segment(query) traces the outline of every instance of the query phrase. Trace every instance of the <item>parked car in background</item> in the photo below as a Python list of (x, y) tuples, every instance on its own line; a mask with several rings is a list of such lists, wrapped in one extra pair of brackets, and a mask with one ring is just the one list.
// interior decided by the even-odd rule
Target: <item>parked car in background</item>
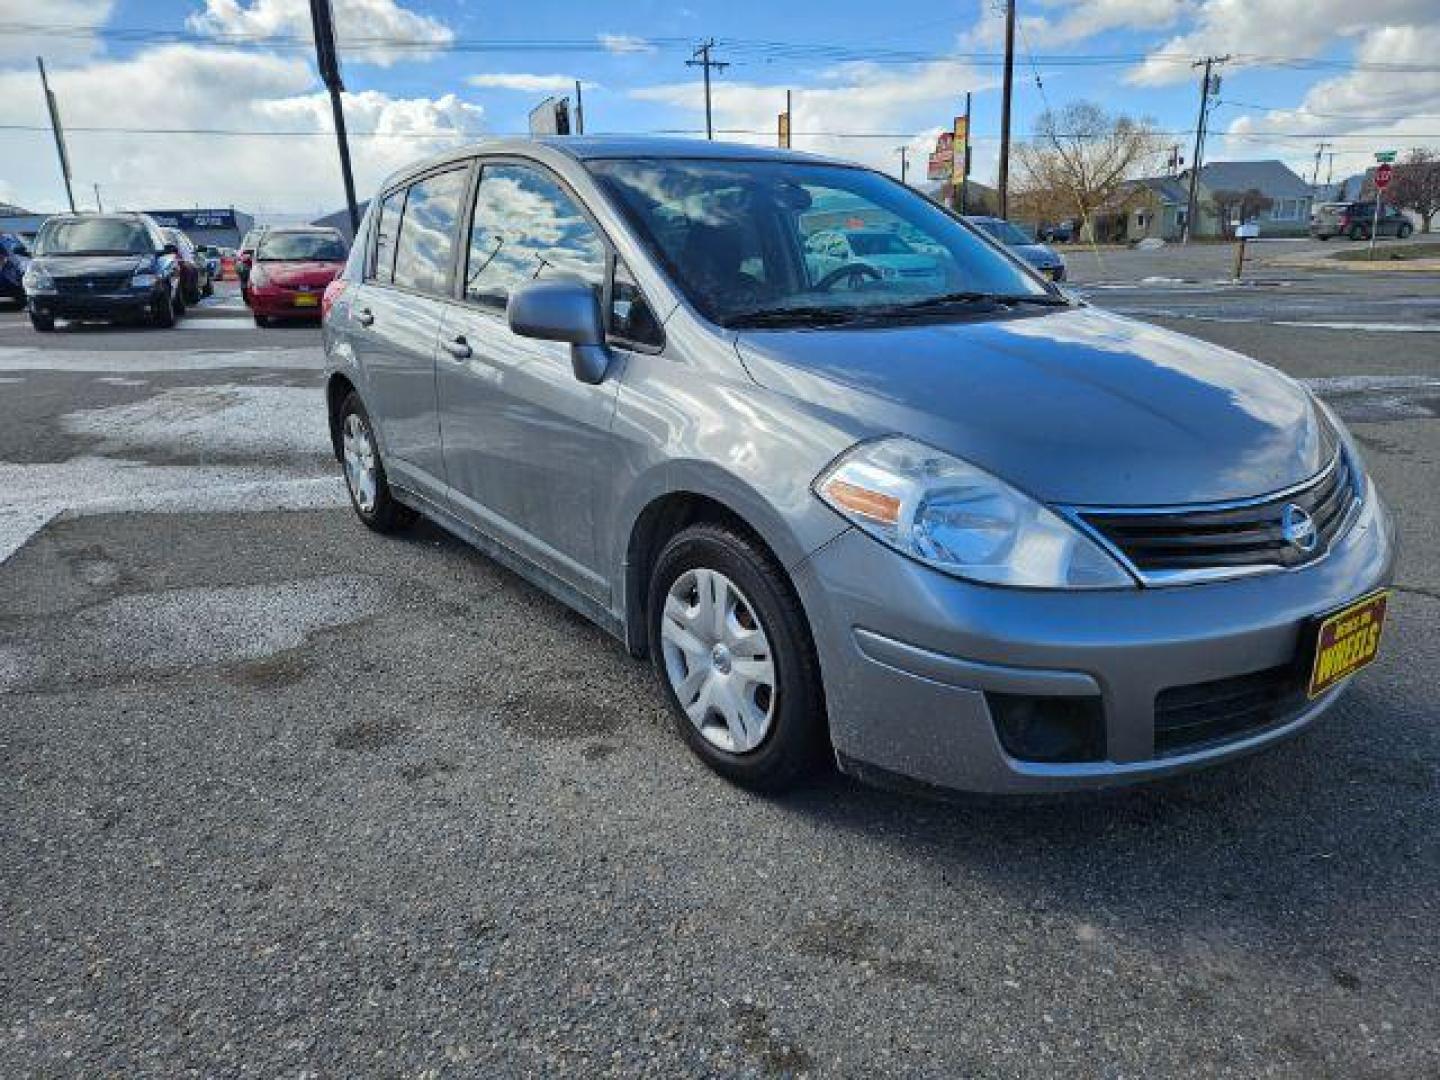
[(1036, 235), (1039, 240), (1046, 243), (1069, 243), (1074, 240), (1076, 232), (1074, 223), (1068, 221), (1054, 224), (1043, 224), (1036, 230)]
[(340, 273), (349, 253), (343, 234), (333, 229), (313, 227), (271, 228), (259, 239), (249, 274), (249, 302), (256, 324), (265, 327), (278, 320), (305, 319), (318, 322), (321, 312), (321, 300), (326, 288)]
[(201, 298), (213, 295), (213, 277), (210, 271), (208, 261), (183, 231), (175, 228), (162, 228), (162, 232), (168, 242), (174, 245), (179, 266), (183, 298), (186, 304), (197, 304)]
[[(778, 149), (632, 137), (497, 141), (436, 156), (392, 176), (370, 204), (345, 271), (323, 297), (329, 432), (359, 521), (384, 533), (426, 515), (594, 620), (652, 663), (680, 736), (711, 769), (745, 786), (781, 788), (827, 757), (859, 777), (992, 792), (1036, 793), (1108, 786), (1173, 775), (1271, 746), (1315, 723), (1377, 649), (1393, 562), (1393, 523), (1343, 422), (1304, 386), (1232, 351), (1074, 301), (935, 203), (880, 172)], [(813, 271), (804, 226), (811, 206), (835, 207), (871, 228), (918, 231), (937, 250), (934, 281)]]
[(235, 265), (236, 272), (241, 284), (242, 299), (249, 304), (248, 279), (257, 243), (267, 230), (263, 226), (249, 230), (242, 239), (241, 244), (236, 254)]
[(1376, 219), (1376, 207), (1374, 201), (1355, 201), (1357, 202), (1320, 204), (1312, 213), (1309, 229), (1310, 234), (1314, 239), (1327, 240), (1335, 236), (1344, 236), (1353, 241), (1369, 240), (1373, 228), (1376, 238), (1388, 236), (1404, 239), (1413, 233), (1413, 224), (1399, 208), (1382, 202), (1379, 208), (1378, 223)]
[(9, 233), (0, 233), (0, 298), (23, 304), (25, 300), (23, 277), (30, 264), (30, 253), (28, 248), (19, 236)]
[(918, 250), (895, 230), (859, 227), (821, 230), (811, 234), (805, 241), (806, 262), (817, 281), (828, 275), (840, 275), (858, 281), (866, 278), (931, 284), (942, 279), (943, 273), (936, 255)]
[(986, 216), (968, 216), (966, 219), (1033, 267), (1044, 276), (1055, 282), (1066, 280), (1066, 265), (1062, 256), (1044, 243), (1038, 241), (1019, 226), (1002, 218)]
[(80, 320), (144, 319), (163, 327), (174, 326), (185, 305), (177, 247), (150, 216), (138, 213), (58, 214), (46, 220), (36, 237), (31, 264), (24, 277), (30, 320), (36, 331), (52, 331), (57, 318)]

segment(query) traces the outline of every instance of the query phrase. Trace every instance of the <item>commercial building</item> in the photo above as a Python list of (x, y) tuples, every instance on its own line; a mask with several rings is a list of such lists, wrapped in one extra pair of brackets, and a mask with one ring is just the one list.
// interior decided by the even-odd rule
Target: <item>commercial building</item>
[[(153, 217), (161, 225), (181, 229), (196, 245), (211, 245), (219, 247), (238, 247), (243, 236), (253, 225), (253, 216), (231, 208), (221, 209), (195, 209), (187, 210), (165, 209), (142, 211)], [(35, 213), (7, 204), (0, 204), (0, 232), (14, 233), (31, 240), (47, 218), (53, 215), (46, 213)]]

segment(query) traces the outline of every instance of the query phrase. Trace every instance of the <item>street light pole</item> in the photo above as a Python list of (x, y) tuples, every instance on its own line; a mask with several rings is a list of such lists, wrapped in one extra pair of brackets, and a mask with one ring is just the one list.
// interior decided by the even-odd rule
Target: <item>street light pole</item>
[(998, 170), (998, 208), (1000, 218), (1008, 218), (1008, 191), (1011, 121), (1011, 108), (1013, 81), (1014, 42), (1016, 10), (1015, 0), (1006, 0), (1005, 52), (1003, 82), (1001, 126), (1001, 140)]
[(343, 182), (345, 190), (352, 237), (357, 236), (359, 229), (359, 216), (343, 111), (342, 97), (343, 87), (335, 44), (333, 20), (329, 0), (310, 0), (310, 4), (319, 73), (330, 94)]
[(70, 211), (75, 214), (76, 209), (71, 180), (71, 170), (56, 98), (49, 87), (47, 75), (42, 58), (36, 57), (42, 83), (42, 87), (48, 110)]

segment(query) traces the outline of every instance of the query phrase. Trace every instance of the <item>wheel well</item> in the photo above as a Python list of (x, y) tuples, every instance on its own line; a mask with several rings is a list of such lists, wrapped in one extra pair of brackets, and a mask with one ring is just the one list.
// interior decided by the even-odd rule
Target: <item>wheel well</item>
[(672, 537), (689, 526), (703, 522), (726, 526), (752, 540), (779, 566), (783, 565), (761, 535), (742, 517), (726, 505), (708, 496), (690, 492), (674, 492), (658, 498), (645, 507), (632, 528), (625, 559), (626, 643), (629, 651), (638, 658), (648, 654), (646, 618), (641, 617), (645, 610), (651, 571), (660, 552)]
[(343, 374), (335, 374), (330, 377), (326, 387), (327, 415), (332, 448), (337, 460), (342, 458), (340, 430), (340, 409), (347, 396), (355, 389), (353, 383)]

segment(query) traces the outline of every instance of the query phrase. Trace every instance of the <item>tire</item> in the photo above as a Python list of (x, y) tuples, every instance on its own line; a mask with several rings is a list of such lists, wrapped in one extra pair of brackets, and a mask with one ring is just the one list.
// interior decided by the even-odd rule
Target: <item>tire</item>
[(1319, 241), (1324, 242), (1328, 241), (1330, 238), (1330, 234), (1323, 234), (1316, 237)]
[(253, 316), (255, 324), (258, 328), (268, 328), (273, 325), (273, 321), (267, 316), (254, 311)]
[(55, 329), (55, 321), (54, 316), (50, 315), (31, 312), (29, 316), (32, 327), (38, 332), (53, 332)]
[(177, 315), (175, 299), (167, 289), (163, 302), (154, 309), (151, 316), (151, 320), (154, 325), (161, 328), (173, 328), (177, 321)]
[(1411, 226), (1407, 223), (1403, 223), (1398, 227), (1397, 234), (1397, 239), (1403, 240), (1408, 238), (1411, 234), (1413, 230)]
[(1361, 225), (1352, 225), (1348, 232), (1348, 238), (1352, 241), (1358, 241), (1366, 238), (1366, 231)]
[[(797, 784), (818, 765), (827, 746), (823, 689), (807, 621), (785, 573), (752, 539), (722, 525), (702, 524), (685, 529), (670, 540), (658, 556), (649, 584), (646, 618), (652, 662), (682, 738), (705, 764), (732, 783), (755, 790), (779, 791)], [(717, 633), (706, 621), (718, 595), (723, 598), (724, 629)], [(753, 682), (741, 678), (742, 662), (761, 675)], [(679, 694), (691, 699), (689, 713)], [(674, 616), (669, 611), (677, 602), (682, 606)], [(769, 683), (763, 679), (767, 659)]]
[(213, 296), (214, 292), (214, 280), (212, 276), (207, 275), (202, 291), (202, 295), (207, 298)]
[[(396, 501), (391, 494), (371, 422), (358, 394), (352, 391), (341, 404), (339, 425), (342, 439), (342, 457), (347, 489), (352, 507), (364, 525), (378, 533), (387, 534), (398, 532), (413, 524), (418, 515), (414, 510)], [(368, 490), (360, 481), (369, 466), (370, 484)], [(357, 438), (363, 434), (363, 445)]]

